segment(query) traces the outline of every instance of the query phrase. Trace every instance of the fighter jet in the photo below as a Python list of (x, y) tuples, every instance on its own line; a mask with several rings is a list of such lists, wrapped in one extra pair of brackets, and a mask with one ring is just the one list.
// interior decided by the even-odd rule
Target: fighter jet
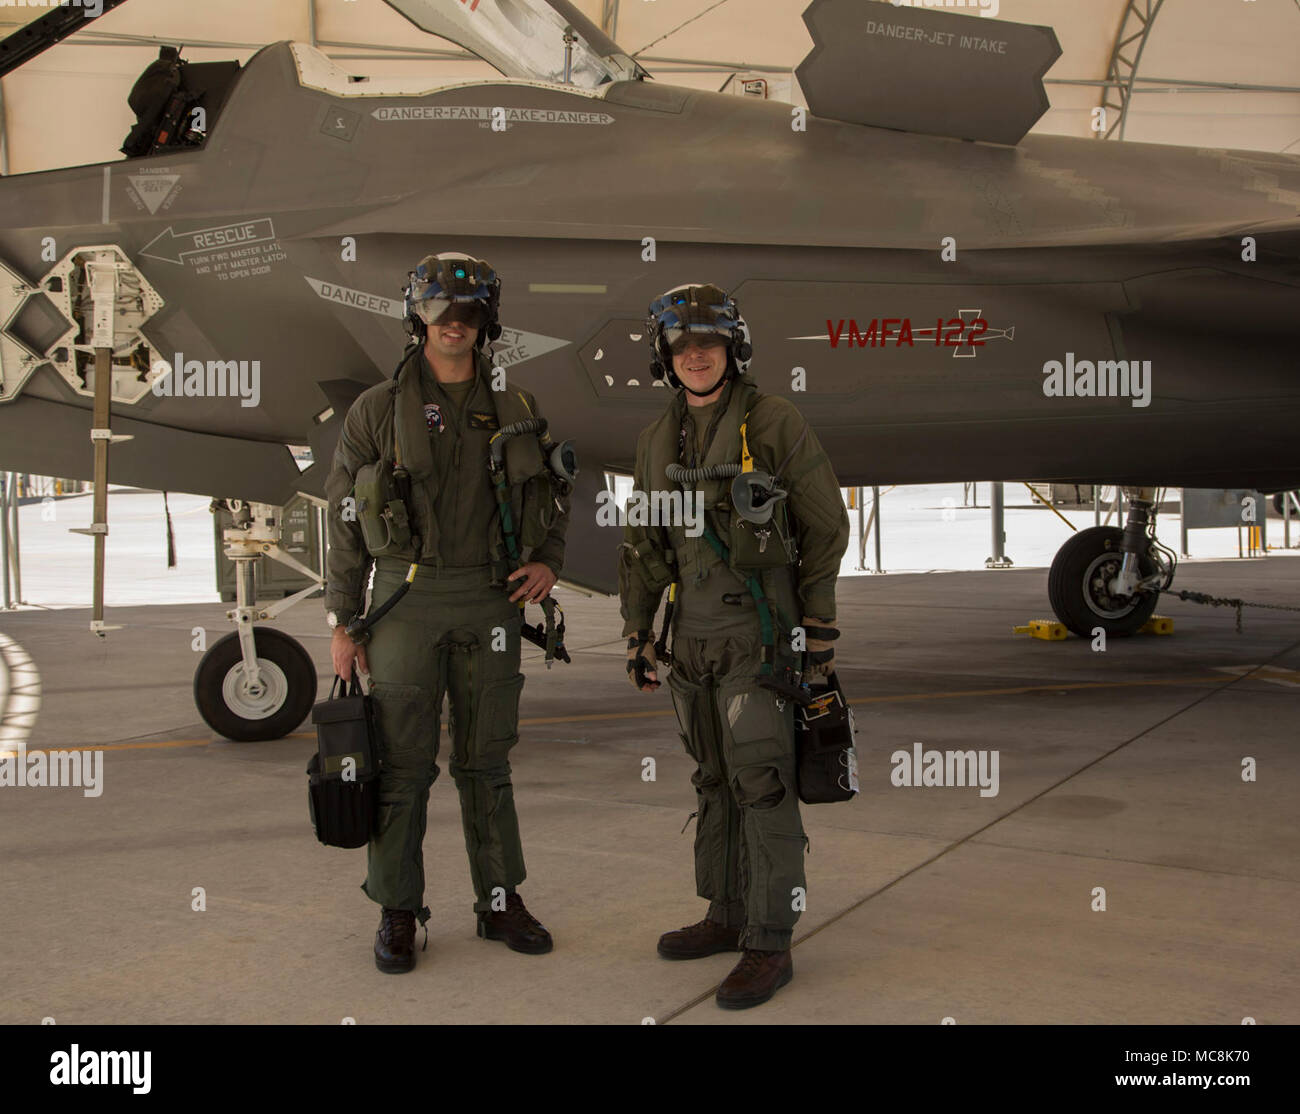
[[(185, 64), (166, 52), (136, 87), (127, 160), (9, 177), (0, 183), (0, 467), (39, 473), (125, 483), (213, 495), (235, 514), (227, 545), (240, 570), (235, 632), (211, 648), (196, 672), (196, 698), (207, 722), (233, 739), (275, 738), (300, 724), (315, 696), (315, 670), (302, 647), (262, 622), (282, 608), (252, 599), (252, 560), (290, 557), (279, 547), (279, 510), (298, 493), (319, 500), (343, 414), (358, 393), (392, 373), (403, 350), (402, 278), (429, 251), (458, 250), (489, 260), (504, 280), (496, 363), (544, 402), (554, 436), (575, 439), (581, 458), (564, 579), (592, 591), (614, 592), (618, 532), (595, 522), (606, 473), (631, 472), (637, 433), (664, 409), (669, 391), (650, 377), (644, 313), (653, 297), (683, 282), (713, 282), (734, 293), (751, 332), (759, 387), (792, 398), (816, 429), (844, 486), (1024, 479), (1121, 486), (1130, 497), (1127, 523), (1077, 532), (1053, 561), (1048, 588), (1058, 618), (1077, 633), (1136, 631), (1174, 577), (1174, 557), (1153, 539), (1154, 491), (1162, 485), (1282, 490), (1300, 486), (1294, 431), (1300, 414), (1295, 342), (1300, 312), (1300, 157), (1026, 135), (1048, 104), (1040, 80), (1060, 51), (1051, 29), (912, 7), (814, 0), (804, 16), (816, 46), (798, 70), (809, 108), (682, 88), (658, 81), (564, 0), (386, 0), (421, 30), (455, 41), (500, 69), (502, 78), (442, 85), (431, 78), (359, 78), (303, 43), (272, 43), (246, 63)], [(287, 445), (310, 444), (316, 463), (300, 473)], [(107, 528), (99, 505), (91, 532), (102, 552)]]

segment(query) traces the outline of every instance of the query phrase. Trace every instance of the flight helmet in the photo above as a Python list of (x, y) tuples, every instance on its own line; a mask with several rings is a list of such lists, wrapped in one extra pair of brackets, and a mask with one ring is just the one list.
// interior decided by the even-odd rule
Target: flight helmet
[(651, 374), (657, 381), (665, 378), (672, 387), (703, 397), (717, 390), (718, 383), (705, 392), (693, 391), (680, 380), (673, 368), (674, 349), (680, 352), (690, 335), (713, 334), (725, 339), (728, 357), (727, 365), (719, 384), (732, 374), (744, 374), (753, 356), (749, 330), (734, 299), (714, 284), (684, 284), (668, 291), (651, 303), (646, 324), (651, 350)]
[(500, 281), (492, 267), (484, 261), (459, 252), (445, 252), (423, 258), (415, 270), (408, 273), (408, 285), (403, 289), (405, 324), (414, 341), (423, 342), (429, 324), (444, 324), (451, 320), (460, 320), (479, 330), (476, 342), (478, 349), (499, 338), (502, 331), (499, 322)]

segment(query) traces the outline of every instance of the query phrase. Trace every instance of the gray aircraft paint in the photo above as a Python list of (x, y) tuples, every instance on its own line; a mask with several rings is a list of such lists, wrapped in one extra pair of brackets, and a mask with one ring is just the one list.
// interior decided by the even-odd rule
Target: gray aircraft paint
[[(30, 284), (46, 272), (40, 241), (55, 236), (61, 255), (78, 244), (120, 244), (165, 302), (148, 326), (155, 347), (202, 360), (260, 360), (261, 405), (247, 410), (231, 399), (154, 397), (114, 407), (113, 428), (135, 438), (112, 449), (114, 481), (282, 503), (297, 489), (319, 494), (341, 418), (358, 392), (392, 373), (405, 340), (394, 317), (321, 298), (314, 282), (397, 300), (406, 271), (431, 250), (459, 249), (488, 259), (503, 277), (502, 321), (510, 330), (560, 343), (511, 370), (519, 385), (536, 392), (557, 437), (575, 438), (583, 461), (565, 577), (612, 591), (616, 536), (593, 525), (602, 469), (630, 470), (637, 432), (663, 410), (667, 392), (650, 386), (643, 314), (652, 297), (684, 281), (711, 280), (735, 292), (754, 336), (754, 372), (763, 390), (793, 398), (819, 432), (843, 484), (1018, 479), (1279, 489), (1300, 486), (1294, 439), (1300, 401), (1294, 326), (1300, 318), (1300, 157), (1029, 136), (1012, 148), (809, 117), (806, 133), (792, 130), (790, 106), (630, 80), (586, 90), (502, 80), (462, 84), (412, 95), (303, 88), (296, 65), (311, 49), (278, 43), (259, 52), (241, 73), (202, 150), (10, 177), (0, 183), (0, 259)], [(88, 477), (90, 407), (46, 364), (0, 410), (0, 468)], [(795, 339), (826, 333), (826, 320), (908, 317), (921, 328), (975, 306), (999, 336), (963, 360), (940, 348), (841, 348)], [(1124, 398), (1045, 398), (1042, 366), (1072, 351), (1096, 360), (1151, 360), (1155, 387), (1150, 406), (1135, 410)], [(603, 126), (521, 123), (497, 133), (484, 121), (376, 121), (373, 109), (406, 105), (606, 114)], [(275, 240), (173, 253), (174, 239), (258, 220), (273, 224)], [(43, 350), (44, 294), (30, 294), (15, 311), (0, 351)], [(178, 180), (153, 214), (130, 183), (155, 168)], [(309, 442), (319, 463), (300, 475), (284, 445)], [(1259, 262), (1242, 262), (1241, 237), (1258, 238)], [(957, 262), (939, 260), (943, 237), (956, 238)], [(642, 262), (642, 238), (657, 239), (657, 263)], [(805, 368), (807, 392), (790, 393), (793, 368)], [(354, 237), (357, 262), (341, 261), (341, 238)], [(101, 224), (106, 178), (111, 222)], [(168, 259), (143, 253), (168, 243)]]

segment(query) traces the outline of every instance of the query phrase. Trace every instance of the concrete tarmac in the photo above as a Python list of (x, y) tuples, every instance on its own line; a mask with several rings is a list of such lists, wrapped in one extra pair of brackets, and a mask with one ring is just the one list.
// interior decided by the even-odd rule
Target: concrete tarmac
[[(308, 825), (304, 768), (315, 743), (310, 723), (284, 741), (238, 744), (215, 738), (193, 709), (196, 626), (213, 642), (228, 630), (221, 604), (113, 608), (107, 617), (125, 627), (98, 641), (81, 609), (0, 614), (10, 664), (24, 651), (38, 671), (40, 704), (29, 748), (103, 748), (103, 794), (87, 798), (79, 788), (0, 787), (0, 1023), (123, 1023), (643, 1023), (1147, 1023), (1300, 1023), (1296, 928), (1300, 920), (1300, 613), (1248, 610), (1239, 635), (1231, 611), (1163, 600), (1176, 633), (1112, 641), (1103, 653), (1077, 638), (1051, 644), (1011, 633), (1011, 626), (1047, 615), (1045, 569), (853, 578), (839, 582), (839, 674), (856, 710), (862, 791), (853, 803), (803, 807), (809, 839), (807, 909), (797, 927), (793, 982), (765, 1006), (739, 1013), (717, 1009), (712, 993), (738, 956), (668, 963), (655, 955), (656, 936), (704, 916), (693, 886), (692, 831), (681, 832), (695, 801), (667, 690), (640, 696), (625, 681), (617, 601), (562, 592), (575, 662), (548, 670), (528, 647), (519, 744), (511, 758), (529, 876), (520, 893), (557, 939), (553, 954), (529, 957), (477, 938), (456, 793), (445, 767), (433, 789), (425, 849), (430, 933), (412, 974), (379, 974), (370, 953), (379, 910), (361, 893), (365, 853), (321, 847)], [(1184, 563), (1175, 586), (1281, 604), (1300, 605), (1300, 559), (1282, 553), (1262, 560)], [(997, 751), (998, 788), (893, 785), (893, 754), (922, 749)], [(306, 644), (328, 686), (327, 631), (316, 599), (290, 610), (278, 625)], [(655, 758), (656, 780), (643, 780), (644, 758)]]

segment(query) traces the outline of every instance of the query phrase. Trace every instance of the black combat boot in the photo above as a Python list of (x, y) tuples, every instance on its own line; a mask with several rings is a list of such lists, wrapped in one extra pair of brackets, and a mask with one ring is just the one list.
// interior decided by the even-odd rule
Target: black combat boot
[(679, 960), (699, 958), (722, 952), (739, 950), (740, 928), (723, 926), (706, 918), (698, 923), (661, 935), (658, 944), (658, 954), (665, 959)]
[(746, 949), (740, 961), (720, 986), (716, 994), (717, 1005), (730, 1009), (741, 1009), (753, 1007), (768, 1001), (778, 989), (792, 980), (792, 962), (789, 950), (773, 951)]
[(416, 914), (412, 911), (383, 907), (381, 922), (375, 938), (374, 951), (376, 965), (382, 973), (403, 973), (411, 971), (415, 965), (414, 941)]
[(542, 924), (529, 914), (518, 893), (511, 893), (506, 896), (506, 910), (497, 912), (479, 912), (477, 916), (477, 932), (480, 937), (492, 940), (503, 940), (511, 950), (529, 954), (543, 954), (551, 951), (553, 946), (552, 937)]

